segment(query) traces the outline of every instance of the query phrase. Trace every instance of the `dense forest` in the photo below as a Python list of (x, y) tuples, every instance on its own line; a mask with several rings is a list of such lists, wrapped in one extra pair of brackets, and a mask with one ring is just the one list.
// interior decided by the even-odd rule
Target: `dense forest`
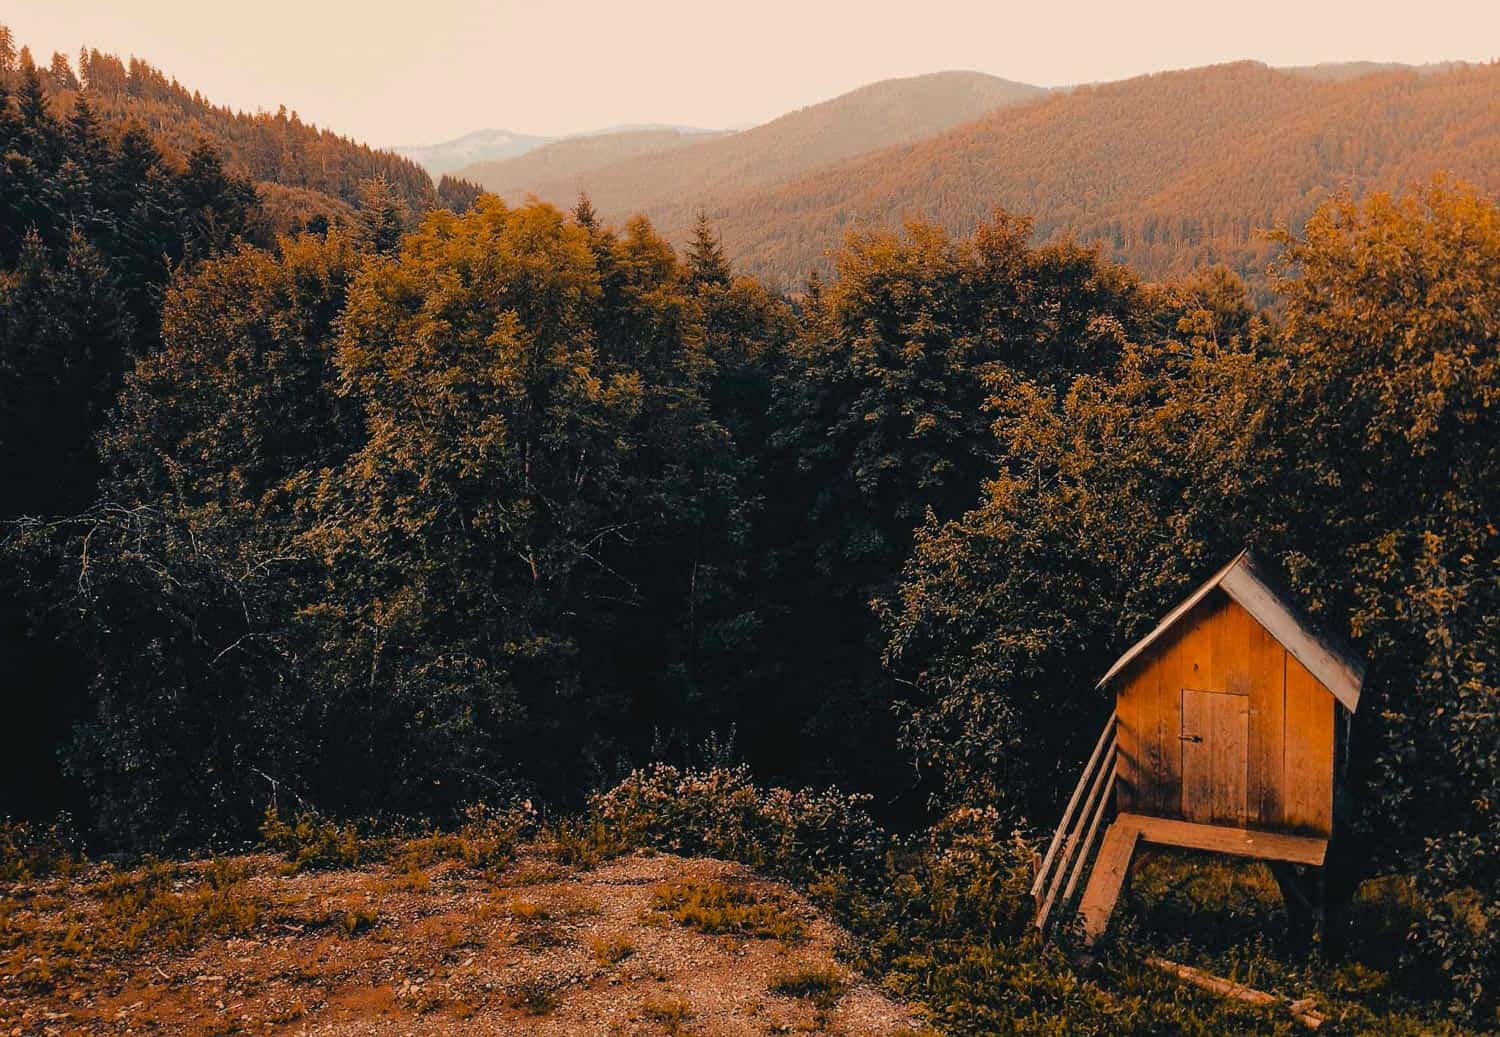
[[(955, 235), (935, 222), (855, 234), (790, 298), (734, 271), (715, 227), (700, 215), (681, 254), (644, 218), (609, 224), (590, 205), (512, 204), (448, 180), (451, 205), (416, 217), (388, 178), (354, 183), (348, 220), (268, 238), (252, 159), (201, 140), (179, 160), (138, 124), (111, 133), (91, 80), (63, 112), (45, 71), (21, 60), (0, 86), (0, 441), (10, 710), (0, 810), (36, 816), (71, 807), (96, 851), (190, 851), (253, 839), (270, 807), (310, 806), (333, 816), (456, 818), (474, 801), (523, 801), (561, 814), (655, 761), (693, 767), (743, 763), (756, 779), (855, 790), (885, 823), (908, 833), (983, 811), (995, 830), (1029, 832), (1053, 819), (1109, 706), (1091, 687), (1109, 661), (1196, 581), (1247, 544), (1275, 563), (1324, 621), (1346, 633), (1372, 663), (1352, 743), (1358, 811), (1329, 883), (1336, 901), (1374, 875), (1406, 876), (1411, 917), (1403, 963), (1460, 1016), (1491, 1012), (1500, 988), (1500, 428), (1500, 213), (1482, 167), (1477, 188), (1444, 178), (1356, 201), (1309, 182), (1291, 193), (1311, 215), (1271, 243), (1276, 305), (1262, 308), (1235, 273), (1216, 267), (1158, 283), (1027, 218), (999, 213)], [(1433, 134), (1469, 127), (1496, 73), (1355, 80), (1318, 132), (1369, 106), (1406, 105), (1358, 138), (1375, 171), (1400, 126), (1413, 162), (1488, 154), (1493, 135), (1454, 152), (1428, 149)], [(1125, 88), (1093, 88), (991, 118), (1018, 127), (1108, 97), (1116, 120), (1191, 120), (1192, 80), (1165, 75), (1146, 84), (1168, 93), (1140, 109)], [(1249, 66), (1215, 73), (1217, 107), (1282, 88), (1279, 74)], [(1287, 122), (1270, 116), (1234, 161), (1253, 164)], [(279, 126), (279, 121), (224, 115), (224, 126)], [(1288, 89), (1288, 110), (1310, 119), (1303, 94)]]

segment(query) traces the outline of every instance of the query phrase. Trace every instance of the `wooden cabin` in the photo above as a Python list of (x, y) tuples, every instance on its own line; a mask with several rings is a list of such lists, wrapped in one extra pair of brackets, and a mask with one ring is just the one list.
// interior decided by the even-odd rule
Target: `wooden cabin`
[[(1069, 903), (1085, 871), (1090, 875), (1079, 907), (1090, 939), (1105, 931), (1138, 843), (1192, 848), (1321, 867), (1336, 829), (1337, 804), (1345, 771), (1350, 720), (1358, 706), (1364, 667), (1341, 640), (1320, 630), (1246, 550), (1187, 597), (1112, 665), (1098, 685), (1113, 688), (1116, 706), (1037, 873), (1038, 926), (1044, 928), (1059, 906)], [(1089, 862), (1102, 830), (1097, 858)]]

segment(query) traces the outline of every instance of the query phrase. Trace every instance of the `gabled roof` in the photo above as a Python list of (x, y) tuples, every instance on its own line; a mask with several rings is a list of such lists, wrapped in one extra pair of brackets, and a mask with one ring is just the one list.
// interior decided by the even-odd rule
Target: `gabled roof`
[(1117, 660), (1096, 686), (1101, 688), (1119, 674), (1217, 587), (1239, 604), (1351, 712), (1356, 711), (1364, 676), (1364, 665), (1342, 640), (1323, 632), (1277, 586), (1274, 580), (1256, 564), (1247, 548), (1167, 614), (1154, 629)]

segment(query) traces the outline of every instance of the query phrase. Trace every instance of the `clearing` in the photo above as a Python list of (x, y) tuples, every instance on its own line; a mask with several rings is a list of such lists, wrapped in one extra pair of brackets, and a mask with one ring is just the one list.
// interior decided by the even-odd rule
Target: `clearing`
[(95, 863), (67, 878), (11, 883), (0, 894), (0, 1034), (101, 1033), (704, 1035), (815, 1033), (858, 1035), (912, 1034), (921, 1024), (912, 1010), (881, 993), (840, 961), (850, 938), (789, 887), (725, 861), (639, 852), (586, 871), (566, 868), (530, 845), (502, 869), (486, 871), (452, 858), (290, 874), (282, 858), (265, 854), (119, 870)]

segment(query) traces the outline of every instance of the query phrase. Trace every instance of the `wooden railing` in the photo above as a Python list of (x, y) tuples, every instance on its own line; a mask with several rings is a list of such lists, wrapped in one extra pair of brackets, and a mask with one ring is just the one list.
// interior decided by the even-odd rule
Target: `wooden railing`
[(1058, 908), (1071, 900), (1094, 851), (1103, 819), (1108, 810), (1115, 781), (1117, 751), (1117, 715), (1112, 712), (1106, 722), (1098, 742), (1070, 799), (1045, 855), (1038, 865), (1031, 893), (1037, 904), (1036, 927), (1045, 933), (1049, 921), (1056, 917)]

